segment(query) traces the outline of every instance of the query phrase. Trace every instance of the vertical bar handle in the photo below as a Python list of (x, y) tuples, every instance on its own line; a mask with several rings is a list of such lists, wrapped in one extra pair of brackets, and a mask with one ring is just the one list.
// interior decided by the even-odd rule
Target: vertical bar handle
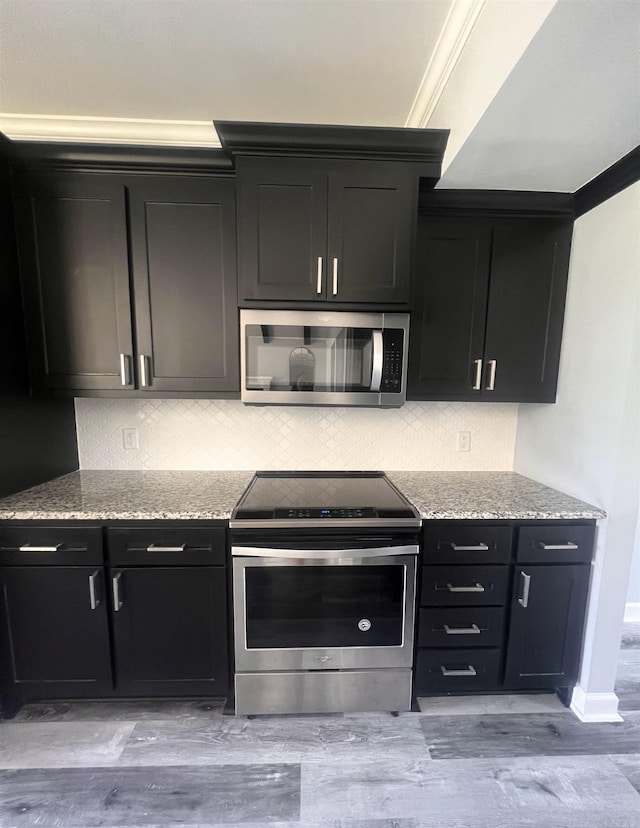
[(333, 279), (332, 292), (334, 296), (338, 294), (338, 258), (333, 258)]
[(526, 574), (523, 570), (520, 573), (523, 579), (522, 590), (522, 596), (518, 599), (518, 603), (524, 608), (527, 608), (528, 604), (530, 588), (531, 576)]
[(90, 609), (95, 611), (99, 605), (100, 605), (101, 601), (97, 594), (97, 588), (96, 590), (97, 580), (101, 570), (96, 570), (93, 574), (89, 575), (88, 579), (89, 587)]
[(147, 387), (149, 386), (147, 370), (147, 358), (144, 354), (140, 354), (140, 383), (141, 387)]
[(120, 373), (121, 383), (123, 386), (127, 386), (130, 384), (129, 373), (129, 355), (122, 353), (120, 355)]
[(482, 369), (483, 363), (483, 359), (478, 359), (474, 361), (475, 369), (475, 380), (471, 390), (480, 390), (481, 388)]
[(495, 388), (495, 384), (497, 364), (497, 360), (493, 359), (488, 362), (489, 368), (489, 380), (487, 385), (486, 390), (493, 391)]
[(322, 294), (322, 281), (323, 261), (323, 257), (319, 256), (317, 260), (317, 294)]
[(383, 351), (384, 347), (382, 330), (374, 330), (372, 333), (372, 344), (373, 348), (372, 369), (370, 389), (373, 392), (379, 392), (381, 384), (383, 367)]
[(122, 573), (120, 572), (112, 576), (112, 588), (114, 611), (116, 612), (120, 610), (123, 604), (120, 593), (120, 584)]

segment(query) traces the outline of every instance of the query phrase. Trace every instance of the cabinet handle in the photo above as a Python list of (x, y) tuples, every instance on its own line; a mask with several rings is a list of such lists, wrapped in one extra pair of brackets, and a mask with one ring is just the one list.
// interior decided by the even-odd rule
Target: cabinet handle
[(144, 354), (140, 354), (140, 383), (141, 387), (148, 387), (149, 385), (147, 373), (147, 358)]
[(120, 371), (121, 383), (123, 386), (127, 386), (130, 384), (129, 373), (129, 355), (122, 353), (120, 355)]
[(452, 542), (449, 544), (453, 551), (489, 551), (489, 546), (483, 543), (480, 543), (476, 545), (458, 545)]
[(444, 624), (444, 630), (447, 635), (466, 634), (480, 634), (481, 631), (477, 624), (473, 624), (468, 628), (450, 628), (448, 625)]
[(63, 543), (57, 543), (59, 544), (48, 546), (42, 546), (27, 544), (23, 545), (19, 547), (18, 551), (23, 552), (56, 552), (62, 547)]
[(547, 544), (543, 542), (538, 542), (535, 547), (545, 550), (575, 550), (579, 548), (579, 546), (572, 542), (567, 542), (560, 544)]
[(183, 544), (175, 546), (163, 546), (152, 544), (147, 547), (147, 552), (161, 552), (159, 553), (168, 552), (184, 552), (186, 545), (187, 544)]
[(89, 587), (90, 609), (95, 611), (101, 602), (100, 598), (97, 597), (97, 592), (96, 588), (97, 580), (101, 570), (97, 570), (88, 577)]
[(121, 572), (112, 576), (112, 588), (114, 611), (119, 611), (123, 605), (120, 594), (120, 582), (122, 574)]
[(485, 591), (485, 587), (479, 583), (472, 586), (461, 586), (455, 587), (451, 584), (447, 582), (446, 588), (449, 592), (454, 593), (482, 593)]
[(472, 387), (473, 390), (480, 390), (481, 388), (482, 369), (483, 361), (482, 359), (478, 359), (474, 361), (475, 367), (475, 381)]
[(334, 296), (338, 294), (338, 258), (333, 258), (333, 279), (332, 292)]
[(531, 576), (527, 574), (523, 571), (521, 571), (521, 575), (523, 579), (523, 583), (522, 596), (518, 599), (518, 603), (524, 608), (527, 608), (528, 604), (530, 588)]
[(317, 294), (322, 294), (322, 277), (323, 263), (323, 259), (320, 255), (317, 260)]
[(493, 391), (495, 388), (495, 384), (497, 364), (497, 360), (493, 359), (488, 362), (489, 368), (489, 380), (487, 385), (486, 390)]
[(440, 668), (443, 676), (448, 677), (472, 676), (476, 676), (477, 672), (475, 668), (470, 664), (466, 669), (448, 669), (442, 664)]

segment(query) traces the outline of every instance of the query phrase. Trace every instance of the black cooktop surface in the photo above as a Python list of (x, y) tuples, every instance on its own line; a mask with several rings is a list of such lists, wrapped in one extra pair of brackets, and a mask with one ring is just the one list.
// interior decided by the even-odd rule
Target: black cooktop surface
[(284, 520), (364, 520), (408, 518), (416, 518), (416, 512), (382, 472), (258, 472), (234, 512), (231, 520), (259, 520), (263, 519)]

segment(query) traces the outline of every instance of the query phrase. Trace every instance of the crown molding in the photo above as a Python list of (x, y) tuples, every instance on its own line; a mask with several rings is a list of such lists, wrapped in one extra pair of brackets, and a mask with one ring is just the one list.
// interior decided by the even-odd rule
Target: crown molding
[(189, 121), (65, 116), (30, 114), (0, 113), (0, 131), (13, 140), (38, 141), (47, 142), (119, 144), (155, 146), (189, 146), (219, 148), (220, 142), (211, 121)]
[(486, 0), (454, 0), (445, 22), (405, 123), (406, 127), (424, 128), (428, 123), (438, 103), (471, 34)]

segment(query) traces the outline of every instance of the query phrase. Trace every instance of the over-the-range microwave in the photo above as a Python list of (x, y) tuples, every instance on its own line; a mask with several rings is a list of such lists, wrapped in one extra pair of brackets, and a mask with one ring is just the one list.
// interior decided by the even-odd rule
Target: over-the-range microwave
[(391, 313), (356, 313), (335, 311), (255, 310), (242, 309), (240, 313), (241, 333), (241, 400), (248, 404), (325, 405), (399, 407), (405, 402), (408, 353), (409, 314)]

